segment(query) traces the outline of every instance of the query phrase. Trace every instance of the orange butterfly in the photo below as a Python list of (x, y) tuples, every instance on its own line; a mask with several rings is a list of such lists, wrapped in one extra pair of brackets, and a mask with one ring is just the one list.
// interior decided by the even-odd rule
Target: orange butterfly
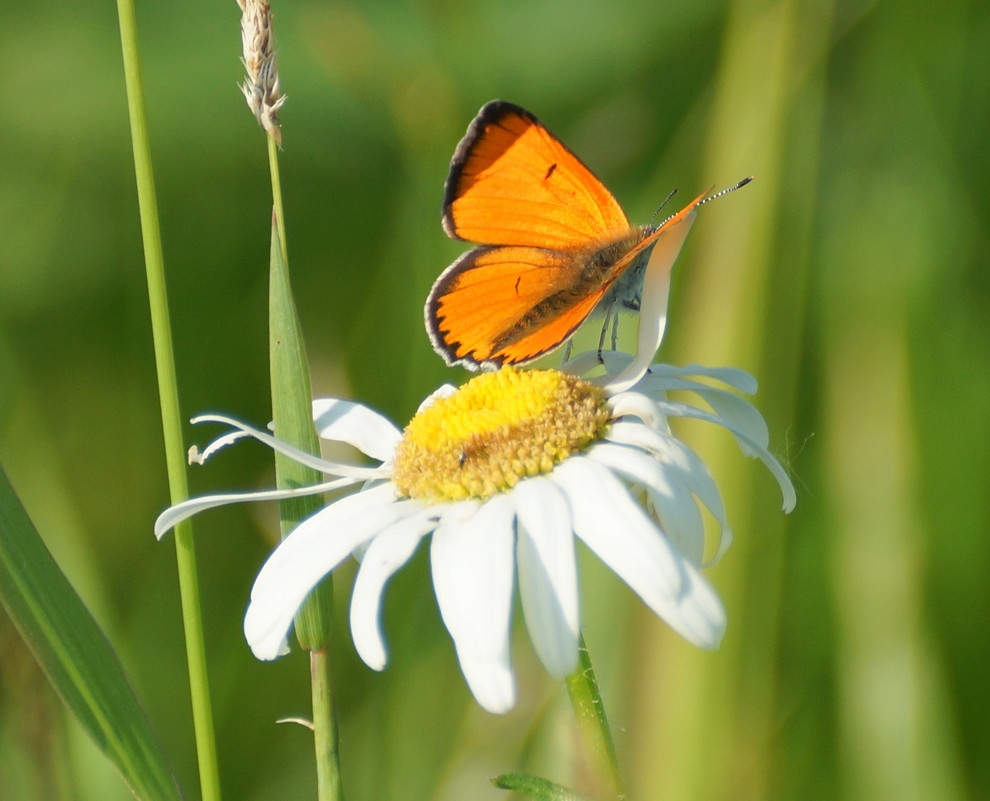
[(708, 198), (705, 192), (658, 226), (632, 226), (616, 200), (590, 170), (528, 111), (498, 99), (483, 106), (454, 152), (444, 191), (442, 227), (450, 237), (480, 244), (452, 263), (436, 280), (425, 305), (425, 324), (434, 347), (447, 363), (477, 370), (531, 362), (565, 343), (597, 307), (609, 317), (621, 307), (637, 309), (649, 251), (665, 231), (685, 219), (697, 206), (749, 182), (749, 178)]

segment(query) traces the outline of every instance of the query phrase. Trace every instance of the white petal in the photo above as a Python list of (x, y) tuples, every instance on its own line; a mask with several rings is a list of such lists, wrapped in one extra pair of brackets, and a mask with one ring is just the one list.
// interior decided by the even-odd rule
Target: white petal
[[(706, 401), (719, 416), (725, 419), (731, 428), (745, 433), (747, 438), (756, 442), (765, 448), (769, 442), (769, 432), (765, 421), (760, 413), (751, 403), (734, 392), (706, 385), (700, 382), (678, 378), (672, 378), (657, 382), (650, 382), (646, 379), (638, 383), (633, 392), (622, 393), (614, 399), (610, 399), (610, 406), (620, 398), (626, 398), (631, 395), (643, 395), (666, 401), (666, 392), (677, 390), (684, 390), (693, 392)], [(653, 386), (649, 389), (645, 386), (649, 383)]]
[(661, 411), (656, 399), (641, 393), (632, 391), (619, 393), (609, 398), (607, 403), (613, 419), (632, 416), (638, 418), (652, 428), (660, 431), (665, 434), (669, 434), (670, 430), (665, 416)]
[(160, 539), (170, 530), (180, 523), (200, 512), (236, 503), (277, 500), (323, 493), (353, 485), (362, 479), (349, 478), (341, 478), (311, 486), (282, 490), (268, 490), (238, 493), (226, 493), (193, 498), (175, 505), (162, 512), (156, 520), (154, 530), (156, 538)]
[(730, 390), (715, 387), (695, 379), (665, 372), (654, 375), (652, 371), (668, 366), (655, 364), (650, 367), (650, 372), (629, 391), (653, 396), (658, 394), (662, 395), (673, 390), (685, 390), (694, 391), (700, 389), (716, 389), (721, 392), (730, 392)]
[(373, 468), (341, 464), (329, 462), (299, 449), (265, 432), (234, 419), (223, 415), (208, 414), (195, 417), (190, 421), (195, 424), (206, 422), (213, 422), (226, 424), (264, 443), (276, 451), (284, 454), (301, 464), (327, 474), (359, 478), (371, 480), (388, 476), (381, 468)]
[(386, 584), (393, 574), (405, 564), (415, 551), (422, 537), (435, 528), (438, 514), (436, 508), (428, 507), (420, 512), (391, 524), (372, 540), (364, 555), (354, 583), (350, 611), (351, 633), (357, 652), (368, 666), (376, 670), (383, 669), (388, 659), (380, 620), (382, 596)]
[(367, 455), (380, 461), (386, 461), (392, 458), (394, 450), (402, 435), (401, 431), (388, 419), (367, 407), (357, 403), (331, 398), (313, 400), (312, 408), (313, 417), (318, 435), (324, 439), (347, 443), (357, 448)]
[(568, 675), (576, 668), (579, 631), (579, 609), (575, 549), (568, 505), (559, 488), (546, 478), (530, 478), (520, 482), (513, 490), (517, 506), (519, 526), (517, 548), (520, 594), (526, 625), (535, 650), (549, 673), (557, 678)]
[(717, 647), (726, 626), (725, 614), (720, 600), (695, 567), (666, 540), (643, 510), (636, 504), (620, 481), (604, 466), (587, 458), (573, 457), (557, 466), (551, 476), (565, 490), (571, 509), (575, 533), (657, 614), (686, 639), (697, 646), (711, 649)]
[(421, 507), (416, 501), (395, 501), (394, 487), (390, 483), (350, 495), (336, 501), (302, 522), (274, 551), (263, 566), (255, 581), (244, 623), (245, 635), (256, 657), (267, 660), (284, 653), (287, 634), (298, 609), (309, 592), (355, 548), (401, 517)]
[(750, 374), (742, 369), (730, 367), (706, 367), (699, 365), (688, 365), (680, 367), (664, 364), (653, 364), (637, 389), (643, 391), (649, 391), (653, 388), (664, 390), (663, 380), (672, 377), (679, 377), (683, 378), (700, 376), (715, 380), (728, 385), (746, 395), (752, 395), (757, 392), (758, 386), (755, 378)]
[(514, 510), (510, 494), (501, 494), (482, 502), (460, 502), (446, 511), (432, 539), (431, 562), (434, 586), (442, 618), (453, 639), (462, 671), (473, 694), (481, 706), (492, 713), (501, 714), (511, 708), (515, 700), (515, 686), (510, 664), (509, 641), (514, 567), (513, 528)]
[(584, 457), (572, 457), (557, 466), (551, 474), (552, 479), (564, 489), (571, 511), (572, 524), (575, 532), (596, 554), (631, 586), (652, 584), (668, 595), (676, 595), (680, 590), (681, 577), (675, 560), (670, 555), (674, 549), (611, 471), (603, 465)]
[(689, 447), (675, 437), (658, 432), (644, 425), (628, 422), (617, 422), (612, 425), (606, 435), (607, 441), (638, 447), (648, 451), (665, 464), (678, 471), (681, 480), (693, 494), (697, 495), (723, 528), (727, 528), (725, 511), (718, 488), (706, 465)]
[(704, 524), (693, 494), (680, 478), (679, 474), (668, 465), (638, 449), (609, 443), (601, 443), (591, 448), (587, 453), (588, 458), (597, 460), (634, 483), (644, 485), (653, 503), (663, 532), (694, 565), (700, 566), (703, 560), (704, 546)]
[(670, 286), (670, 272), (696, 216), (691, 212), (661, 235), (654, 246), (645, 271), (643, 292), (639, 320), (636, 357), (632, 363), (605, 385), (608, 392), (622, 391), (631, 387), (644, 375), (659, 348), (665, 329)]
[(739, 396), (727, 391), (710, 388), (695, 390), (697, 394), (709, 404), (719, 417), (726, 421), (735, 430), (743, 432), (747, 439), (758, 444), (765, 449), (769, 444), (769, 432), (766, 422), (759, 412), (750, 402)]
[[(241, 439), (250, 435), (247, 432), (239, 430), (228, 433), (219, 437), (210, 443), (201, 451), (196, 445), (192, 445), (188, 451), (188, 464), (193, 464), (204, 465), (207, 460), (211, 458), (213, 454)], [(195, 422), (194, 418), (191, 422)]]
[[(796, 496), (793, 485), (783, 467), (767, 448), (750, 438), (746, 431), (739, 428), (731, 418), (724, 418), (683, 403), (660, 400), (656, 402), (660, 416), (679, 417), (701, 420), (719, 425), (732, 433), (744, 454), (758, 458), (766, 466), (777, 481), (782, 494), (784, 512), (791, 512), (796, 502)], [(610, 432), (605, 435), (609, 440), (613, 438)], [(622, 423), (616, 423), (612, 425), (613, 429)]]
[(782, 507), (786, 514), (793, 510), (796, 500), (796, 493), (788, 475), (778, 460), (759, 442), (752, 440), (747, 433), (736, 426), (734, 420), (707, 413), (685, 404), (664, 401), (658, 403), (662, 411), (669, 416), (679, 416), (707, 421), (720, 425), (730, 431), (734, 436), (742, 451), (748, 456), (755, 457), (762, 461), (777, 481), (782, 494)]
[(612, 425), (606, 435), (607, 440), (621, 444), (632, 445), (646, 450), (672, 470), (676, 471), (679, 478), (710, 512), (719, 524), (720, 532), (715, 554), (709, 564), (715, 564), (732, 542), (732, 536), (719, 490), (706, 465), (689, 447), (675, 437), (654, 430), (645, 425), (628, 422), (617, 422)]

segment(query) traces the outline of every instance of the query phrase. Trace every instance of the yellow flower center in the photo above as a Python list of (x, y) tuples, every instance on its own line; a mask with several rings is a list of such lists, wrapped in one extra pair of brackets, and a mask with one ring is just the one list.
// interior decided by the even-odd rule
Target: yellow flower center
[(520, 370), (510, 367), (475, 377), (450, 396), (438, 400), (411, 419), (395, 452), (393, 481), (402, 495), (429, 500), (457, 500), (467, 498), (487, 498), (514, 486), (522, 478), (548, 472), (557, 464), (601, 437), (610, 419), (603, 389), (556, 370)]

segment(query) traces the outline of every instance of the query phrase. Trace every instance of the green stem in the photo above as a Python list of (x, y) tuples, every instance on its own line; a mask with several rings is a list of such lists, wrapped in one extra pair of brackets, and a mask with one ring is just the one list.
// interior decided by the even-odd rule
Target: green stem
[(272, 187), (273, 203), (275, 221), (279, 235), (279, 239), (282, 251), (282, 257), (286, 271), (288, 266), (287, 249), (287, 240), (285, 230), (284, 210), (282, 196), (280, 174), (278, 163), (278, 151), (274, 136), (266, 136), (268, 144), (268, 154)]
[(310, 652), (312, 691), (312, 701), (319, 801), (338, 801), (343, 798), (338, 747), (338, 730), (335, 710), (333, 704), (331, 664), (327, 648)]
[(579, 667), (567, 680), (568, 691), (579, 726), (587, 754), (593, 762), (596, 774), (607, 787), (609, 792), (617, 799), (625, 798), (624, 784), (619, 769), (614, 743), (588, 650), (582, 633), (579, 644)]
[[(170, 496), (173, 505), (188, 498), (185, 456), (161, 243), (146, 116), (137, 45), (133, 0), (118, 0), (117, 4), (146, 269)], [(196, 558), (191, 524), (187, 521), (175, 528), (175, 537), (181, 605), (185, 635), (195, 737), (203, 801), (217, 801), (221, 798), (214, 729), (207, 672)]]
[[(270, 360), (273, 420), (276, 436), (298, 448), (317, 456), (320, 452), (312, 416), (312, 393), (303, 336), (291, 290), (287, 264), (277, 152), (273, 139), (269, 136), (269, 157), (274, 205), (270, 284)], [(297, 615), (295, 623), (296, 635), (303, 648), (311, 651), (313, 714), (319, 801), (339, 801), (342, 797), (336, 723), (333, 702), (329, 647), (333, 594), (332, 576), (328, 576), (310, 595)], [(301, 522), (322, 508), (322, 500), (318, 495), (291, 499), (280, 503), (280, 521), (283, 539)], [(276, 454), (276, 474), (278, 487), (285, 488), (312, 485), (323, 479), (319, 473), (281, 454)]]

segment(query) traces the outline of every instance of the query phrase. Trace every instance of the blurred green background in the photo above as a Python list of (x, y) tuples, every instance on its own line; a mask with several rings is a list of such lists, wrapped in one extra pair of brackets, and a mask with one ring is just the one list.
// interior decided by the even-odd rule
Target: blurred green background
[[(756, 173), (752, 186), (703, 210), (677, 267), (664, 362), (740, 365), (761, 380), (757, 402), (799, 490), (798, 510), (785, 519), (773, 481), (721, 434), (684, 428), (722, 486), (737, 542), (709, 576), (724, 597), (731, 623), (721, 651), (701, 654), (676, 637), (600, 565), (583, 553), (582, 594), (586, 629), (634, 799), (990, 799), (990, 241), (990, 3), (843, 0), (437, 2), (274, 0), (285, 105), (283, 170), (290, 261), (317, 393), (358, 398), (403, 423), (438, 382), (462, 379), (433, 355), (422, 327), (422, 303), (435, 276), (463, 249), (442, 235), (438, 209), (449, 156), (481, 104), (497, 96), (531, 108), (608, 184), (634, 221), (645, 222), (672, 187), (685, 196)], [(115, 5), (59, 1), (9, 6), (0, 33), (6, 88), (0, 128), (0, 459), (51, 549), (116, 645), (191, 800), (198, 796), (172, 542), (156, 543), (150, 529), (167, 496)], [(234, 1), (138, 3), (138, 20), (184, 416), (218, 409), (261, 424), (268, 419), (266, 304), (270, 198), (264, 139), (241, 100), (239, 13)], [(562, 686), (544, 675), (517, 625), (518, 708), (496, 719), (471, 701), (436, 610), (423, 553), (391, 583), (384, 612), (392, 663), (378, 675), (357, 660), (345, 625), (350, 568), (340, 570), (336, 657), (346, 793), (351, 800), (504, 798), (486, 778), (516, 767), (579, 783), (582, 767), (569, 757), (576, 732)], [(274, 542), (274, 508), (234, 508), (201, 517), (196, 527), (223, 785), (227, 799), (314, 798), (309, 732), (274, 720), (308, 713), (307, 659), (299, 654), (268, 665), (253, 660), (240, 632), (251, 580)], [(5, 616), (0, 616), (0, 799), (125, 799), (129, 793), (68, 719)], [(270, 453), (245, 443), (190, 473), (194, 492), (272, 485)], [(213, 432), (188, 429), (188, 442), (204, 443)]]

